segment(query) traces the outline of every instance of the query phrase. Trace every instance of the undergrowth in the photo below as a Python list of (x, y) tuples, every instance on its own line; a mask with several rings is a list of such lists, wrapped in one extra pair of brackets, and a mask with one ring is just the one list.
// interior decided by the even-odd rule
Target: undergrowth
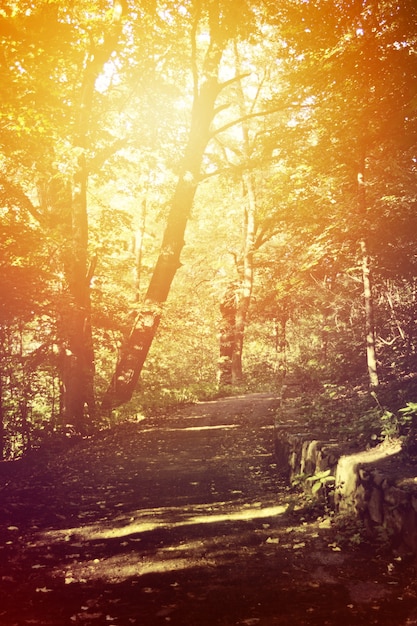
[(362, 387), (352, 387), (330, 384), (324, 384), (321, 393), (314, 394), (310, 400), (310, 406), (307, 416), (307, 425), (312, 430), (319, 430), (329, 437), (336, 438), (340, 440), (357, 442), (359, 446), (364, 447), (374, 446), (385, 440), (402, 438), (406, 440), (409, 435), (417, 426), (417, 396), (416, 381), (412, 379), (395, 385), (387, 385), (371, 391)]

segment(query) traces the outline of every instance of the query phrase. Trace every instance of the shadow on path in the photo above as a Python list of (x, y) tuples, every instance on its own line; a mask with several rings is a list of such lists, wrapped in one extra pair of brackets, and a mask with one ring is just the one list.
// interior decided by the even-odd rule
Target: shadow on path
[(279, 479), (273, 457), (273, 419), (278, 400), (268, 393), (197, 404), (163, 418), (126, 424), (73, 448), (66, 454), (10, 480), (1, 492), (2, 502), (0, 546), (0, 625), (129, 625), (154, 626), (165, 624), (180, 626), (364, 625), (409, 626), (417, 623), (411, 616), (417, 598), (411, 571), (397, 562), (387, 561), (364, 548), (351, 551), (340, 548), (328, 520), (316, 517)]

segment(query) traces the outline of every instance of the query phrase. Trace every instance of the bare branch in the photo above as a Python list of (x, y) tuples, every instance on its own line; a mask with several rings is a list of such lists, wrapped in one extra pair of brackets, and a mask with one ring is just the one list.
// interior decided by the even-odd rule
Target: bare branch
[(250, 108), (250, 113), (253, 113), (256, 105), (260, 96), (263, 87), (268, 77), (269, 79), (269, 73), (266, 69), (257, 87), (256, 93), (254, 97), (253, 96), (252, 104)]
[(271, 115), (275, 113), (281, 112), (287, 109), (289, 105), (287, 104), (269, 110), (261, 111), (250, 113), (237, 119), (230, 122), (214, 130), (211, 134), (211, 138), (213, 138), (217, 135), (249, 119), (265, 116)]
[(198, 1), (197, 6), (196, 14), (193, 22), (191, 34), (191, 63), (192, 69), (193, 83), (194, 103), (198, 96), (198, 81), (197, 54), (197, 29), (201, 14), (201, 5)]
[(241, 150), (237, 149), (230, 145), (227, 145), (218, 138), (220, 137), (215, 137), (214, 139), (215, 141), (220, 147), (222, 151), (225, 156), (225, 159), (228, 163), (229, 161), (226, 155), (226, 150), (230, 150), (232, 152), (241, 159), (244, 156)]
[(227, 109), (231, 106), (231, 103), (226, 103), (224, 104), (220, 105), (214, 109), (214, 117), (219, 113)]
[(87, 167), (89, 173), (99, 170), (106, 160), (127, 144), (127, 139), (116, 139), (115, 142), (103, 149), (94, 156), (88, 163), (88, 169)]
[(236, 75), (232, 78), (219, 84), (219, 92), (234, 83), (240, 81), (245, 78), (250, 76), (252, 74), (249, 72), (244, 74)]
[(39, 207), (35, 206), (23, 191), (20, 186), (14, 184), (3, 176), (0, 176), (0, 198), (3, 197), (5, 204), (8, 205), (12, 203), (28, 212), (33, 218), (41, 224), (45, 224), (45, 217)]

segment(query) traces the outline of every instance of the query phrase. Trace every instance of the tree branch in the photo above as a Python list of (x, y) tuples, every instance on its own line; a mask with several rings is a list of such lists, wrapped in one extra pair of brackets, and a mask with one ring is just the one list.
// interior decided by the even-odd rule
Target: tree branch
[(270, 115), (286, 110), (288, 107), (288, 105), (283, 105), (269, 110), (249, 113), (214, 130), (211, 134), (211, 138), (239, 124), (240, 124), (249, 119)]
[(200, 2), (197, 2), (196, 13), (192, 26), (191, 37), (191, 62), (193, 82), (194, 103), (198, 96), (198, 90), (199, 84), (198, 78), (197, 55), (197, 29), (199, 22), (201, 14), (201, 6)]
[(248, 77), (252, 74), (249, 72), (244, 74), (236, 75), (232, 78), (219, 84), (219, 92), (224, 89), (226, 88), (235, 82), (240, 81), (244, 78)]
[(127, 139), (117, 139), (110, 145), (98, 152), (93, 158), (88, 161), (87, 165), (87, 169), (89, 173), (99, 170), (106, 161), (109, 158), (120, 149), (127, 144)]
[(231, 103), (226, 103), (224, 104), (220, 105), (214, 109), (214, 117), (219, 113), (229, 108), (233, 104)]
[(23, 191), (20, 186), (16, 185), (8, 180), (4, 176), (0, 176), (0, 198), (3, 196), (5, 204), (8, 205), (12, 203), (27, 211), (31, 216), (41, 224), (45, 224), (45, 217), (39, 207), (35, 206)]

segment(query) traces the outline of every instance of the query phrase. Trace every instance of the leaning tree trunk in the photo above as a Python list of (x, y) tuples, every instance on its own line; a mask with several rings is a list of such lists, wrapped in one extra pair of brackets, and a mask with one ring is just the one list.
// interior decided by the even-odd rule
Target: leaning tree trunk
[(145, 361), (159, 325), (163, 306), (167, 299), (174, 276), (181, 265), (180, 257), (184, 244), (184, 235), (199, 181), (203, 156), (210, 137), (210, 127), (215, 115), (215, 102), (222, 86), (218, 83), (218, 72), (226, 40), (212, 38), (205, 57), (201, 87), (195, 91), (189, 135), (182, 162), (181, 172), (170, 204), (170, 208), (161, 248), (146, 294), (143, 306), (139, 312), (130, 333), (123, 343), (118, 362), (110, 384), (103, 398), (102, 406), (104, 410), (110, 410), (129, 401), (136, 387)]
[(364, 300), (365, 322), (366, 354), (369, 383), (371, 388), (376, 388), (379, 384), (375, 338), (374, 309), (374, 304), (372, 291), (371, 270), (371, 265), (368, 247), (367, 236), (368, 221), (366, 217), (366, 212), (367, 208), (366, 201), (365, 162), (364, 156), (361, 160), (361, 166), (358, 175), (358, 190), (359, 208), (360, 214), (363, 220), (362, 231), (362, 235), (360, 241), (360, 246), (362, 261), (362, 275)]

